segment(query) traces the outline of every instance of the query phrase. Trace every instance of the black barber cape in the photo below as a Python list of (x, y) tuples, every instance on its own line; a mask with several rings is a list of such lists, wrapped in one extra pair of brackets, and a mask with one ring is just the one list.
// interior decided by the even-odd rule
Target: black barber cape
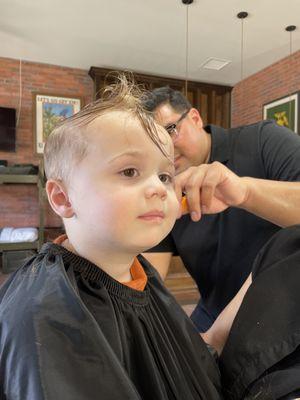
[(155, 270), (143, 257), (138, 258), (148, 277), (148, 282), (144, 291), (137, 291), (119, 283), (93, 264), (55, 244), (45, 244), (40, 253), (10, 277), (0, 290), (0, 322), (1, 326), (0, 355), (0, 399), (11, 400), (142, 400), (190, 400), (195, 399), (220, 400), (220, 380), (217, 366), (189, 319), (163, 285)]
[(250, 399), (260, 400), (291, 399), (300, 398), (300, 225), (282, 229), (271, 238), (258, 254), (254, 264), (252, 273), (253, 282), (245, 296), (235, 320), (220, 359), (220, 366), (223, 378), (223, 387), (227, 398), (231, 400)]

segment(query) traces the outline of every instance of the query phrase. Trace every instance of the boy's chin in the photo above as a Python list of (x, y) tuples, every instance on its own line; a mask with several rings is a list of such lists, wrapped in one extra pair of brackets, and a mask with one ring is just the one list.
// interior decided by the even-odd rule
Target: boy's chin
[(135, 236), (134, 235), (131, 239), (131, 249), (137, 254), (139, 254), (151, 249), (155, 247), (161, 243), (168, 235), (170, 232), (173, 225), (169, 227), (167, 228), (169, 229), (160, 229), (160, 231), (154, 231), (152, 230), (141, 232)]
[(159, 240), (145, 242), (145, 244), (141, 243), (137, 252), (139, 254), (144, 252), (158, 245), (164, 238), (164, 237)]

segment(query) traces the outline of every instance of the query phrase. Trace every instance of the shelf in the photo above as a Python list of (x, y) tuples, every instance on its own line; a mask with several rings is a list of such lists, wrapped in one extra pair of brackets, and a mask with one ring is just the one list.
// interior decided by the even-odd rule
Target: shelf
[(19, 184), (25, 184), (36, 185), (37, 189), (38, 199), (39, 209), (38, 207), (39, 219), (39, 224), (38, 239), (33, 242), (4, 243), (0, 243), (0, 257), (4, 257), (1, 253), (6, 252), (22, 250), (35, 250), (39, 251), (44, 242), (44, 198), (45, 200), (44, 191), (44, 173), (43, 164), (41, 161), (37, 172), (32, 174), (18, 174), (14, 173), (10, 174), (0, 174), (0, 184), (10, 185)]
[(10, 183), (15, 184), (19, 183), (20, 184), (34, 184), (38, 183), (39, 176), (37, 175), (23, 175), (5, 174), (0, 174), (0, 184), (8, 184)]
[(34, 241), (36, 242), (28, 242), (10, 243), (0, 243), (0, 252), (4, 251), (8, 251), (13, 250), (13, 251), (18, 250), (32, 250), (30, 249), (37, 250), (38, 248), (38, 241)]

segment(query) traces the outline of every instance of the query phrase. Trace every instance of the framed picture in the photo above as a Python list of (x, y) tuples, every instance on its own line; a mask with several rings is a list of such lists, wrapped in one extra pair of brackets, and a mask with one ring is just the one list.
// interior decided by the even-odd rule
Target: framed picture
[(67, 118), (78, 112), (82, 106), (82, 100), (78, 97), (69, 97), (65, 96), (39, 93), (34, 93), (33, 97), (34, 121), (35, 149), (36, 154), (43, 154), (45, 141), (57, 124), (66, 118)]
[(275, 120), (278, 125), (287, 127), (296, 133), (300, 134), (299, 123), (299, 92), (298, 92), (273, 101), (263, 106), (263, 119), (271, 119)]

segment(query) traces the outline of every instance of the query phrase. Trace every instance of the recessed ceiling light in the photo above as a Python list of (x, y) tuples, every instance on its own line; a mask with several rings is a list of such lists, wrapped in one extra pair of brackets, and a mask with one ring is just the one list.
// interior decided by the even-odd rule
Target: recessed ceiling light
[(232, 62), (229, 60), (222, 59), (216, 58), (208, 58), (204, 63), (199, 66), (206, 69), (216, 70), (220, 70), (230, 63)]

